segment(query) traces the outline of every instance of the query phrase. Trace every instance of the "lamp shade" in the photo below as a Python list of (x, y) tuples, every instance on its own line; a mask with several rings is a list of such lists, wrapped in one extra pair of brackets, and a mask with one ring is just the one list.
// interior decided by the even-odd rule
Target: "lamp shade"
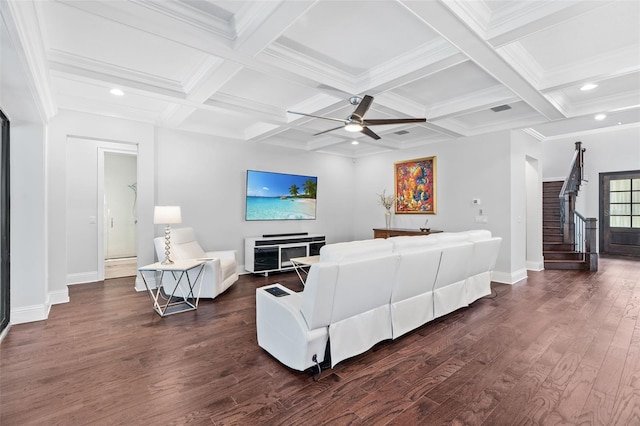
[(154, 213), (154, 224), (176, 224), (182, 222), (180, 206), (155, 206)]

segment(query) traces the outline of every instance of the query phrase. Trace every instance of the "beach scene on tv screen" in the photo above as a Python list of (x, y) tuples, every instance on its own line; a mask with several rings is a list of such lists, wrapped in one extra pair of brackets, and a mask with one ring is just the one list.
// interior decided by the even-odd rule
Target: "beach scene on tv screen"
[(317, 177), (270, 172), (254, 171), (248, 170), (247, 175), (246, 214), (246, 220), (307, 220), (316, 218)]

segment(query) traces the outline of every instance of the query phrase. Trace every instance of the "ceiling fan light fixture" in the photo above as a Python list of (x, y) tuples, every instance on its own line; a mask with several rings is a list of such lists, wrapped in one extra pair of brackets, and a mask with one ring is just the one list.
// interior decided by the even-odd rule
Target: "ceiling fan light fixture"
[(363, 130), (363, 126), (361, 124), (351, 122), (353, 123), (346, 123), (344, 127), (346, 131), (353, 132), (359, 132)]

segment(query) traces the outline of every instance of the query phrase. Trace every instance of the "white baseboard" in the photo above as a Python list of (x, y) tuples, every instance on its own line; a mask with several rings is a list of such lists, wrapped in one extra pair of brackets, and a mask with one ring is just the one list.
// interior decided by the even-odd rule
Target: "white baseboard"
[(11, 329), (11, 324), (10, 322), (0, 334), (0, 345), (4, 337), (8, 334), (10, 327)]
[(516, 271), (509, 273), (510, 272), (493, 271), (491, 280), (499, 283), (512, 285), (522, 280), (527, 278), (527, 269), (523, 269)]
[(97, 271), (91, 271), (89, 272), (69, 274), (67, 276), (67, 284), (76, 284), (89, 283), (98, 281), (98, 275)]
[(544, 269), (544, 261), (528, 261), (527, 260), (526, 265), (527, 270), (536, 271), (536, 272), (543, 271)]
[(65, 289), (51, 292), (48, 293), (48, 296), (50, 305), (66, 303), (68, 303), (70, 299), (69, 300), (69, 295), (68, 288), (65, 287)]
[[(136, 292), (147, 291), (147, 288), (145, 286), (143, 279), (138, 275), (137, 274), (135, 281), (135, 288)], [(154, 277), (147, 277), (146, 275), (147, 283), (150, 288), (154, 289), (156, 288), (155, 279)]]
[(49, 317), (48, 316), (51, 305), (42, 304), (40, 305), (35, 305), (12, 309), (10, 315), (10, 321), (12, 325), (45, 320)]

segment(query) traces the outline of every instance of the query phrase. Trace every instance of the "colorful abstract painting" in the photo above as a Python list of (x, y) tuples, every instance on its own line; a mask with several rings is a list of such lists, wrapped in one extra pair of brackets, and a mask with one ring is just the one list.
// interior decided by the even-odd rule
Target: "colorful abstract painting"
[(395, 163), (395, 214), (411, 213), (432, 214), (436, 214), (436, 156), (432, 157), (409, 160)]

